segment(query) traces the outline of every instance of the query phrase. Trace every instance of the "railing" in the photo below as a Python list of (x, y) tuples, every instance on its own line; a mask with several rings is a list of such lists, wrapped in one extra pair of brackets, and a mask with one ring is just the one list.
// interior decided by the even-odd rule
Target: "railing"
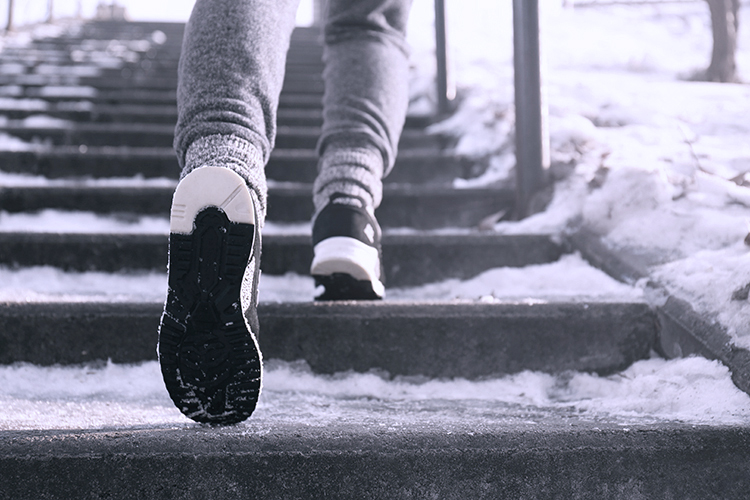
[(516, 125), (516, 218), (523, 218), (530, 215), (533, 196), (546, 185), (549, 165), (549, 134), (547, 124), (547, 109), (542, 86), (543, 80), (541, 60), (541, 50), (539, 0), (513, 0), (514, 54), (515, 117)]

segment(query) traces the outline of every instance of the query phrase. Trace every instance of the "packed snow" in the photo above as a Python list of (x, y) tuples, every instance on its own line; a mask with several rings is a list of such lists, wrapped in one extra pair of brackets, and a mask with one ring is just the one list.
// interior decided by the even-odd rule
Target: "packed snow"
[[(480, 300), (484, 302), (505, 301), (552, 301), (556, 300), (605, 301), (640, 301), (644, 298), (641, 290), (617, 282), (602, 272), (589, 266), (578, 254), (566, 256), (554, 263), (531, 266), (522, 269), (514, 268), (491, 269), (469, 280), (448, 280), (443, 282), (408, 288), (392, 288), (387, 291), (387, 300), (400, 301), (425, 300)], [(79, 301), (142, 301), (163, 302), (167, 288), (166, 272), (143, 272), (137, 273), (65, 272), (55, 268), (45, 266), (18, 269), (0, 268), (0, 302)], [(317, 294), (312, 277), (290, 273), (282, 276), (261, 275), (259, 295), (261, 302), (308, 302)]]
[[(524, 414), (523, 422), (531, 427), (538, 422), (533, 415), (535, 410), (573, 412), (579, 420), (613, 421), (625, 426), (670, 421), (699, 425), (733, 425), (746, 423), (750, 415), (747, 397), (732, 384), (727, 369), (717, 362), (695, 357), (671, 361), (655, 359), (638, 362), (620, 374), (607, 377), (578, 373), (556, 375), (528, 372), (479, 381), (454, 380), (416, 380), (398, 377), (391, 379), (375, 373), (346, 373), (329, 376), (312, 374), (303, 363), (270, 362), (266, 364), (264, 387), (257, 410), (250, 421), (239, 425), (251, 426), (259, 420), (271, 427), (303, 423), (307, 428), (334, 424), (344, 419), (366, 421), (385, 417), (396, 408), (405, 408), (397, 413), (398, 425), (408, 424), (403, 419), (414, 418), (427, 423), (433, 416), (410, 408), (410, 403), (428, 401), (448, 403), (457, 412), (479, 407), (484, 427), (504, 428), (510, 409)], [(0, 367), (0, 430), (132, 428), (137, 426), (172, 425), (195, 426), (174, 407), (163, 384), (158, 362), (146, 362), (138, 365), (121, 365), (108, 363), (104, 366), (40, 367), (24, 364)], [(376, 415), (372, 408), (382, 409)]]
[[(499, 222), (496, 232), (562, 234), (581, 223), (599, 232), (609, 246), (652, 256), (651, 277), (726, 327), (738, 345), (750, 348), (750, 307), (746, 290), (750, 281), (750, 250), (744, 240), (750, 230), (750, 119), (750, 88), (746, 85), (702, 83), (689, 80), (708, 65), (711, 48), (710, 20), (705, 2), (564, 9), (560, 0), (543, 1), (544, 71), (552, 157), (558, 179), (549, 209), (521, 222)], [(557, 376), (527, 372), (487, 381), (441, 380), (428, 381), (388, 380), (374, 374), (313, 375), (297, 364), (270, 362), (258, 415), (284, 416), (284, 409), (293, 403), (311, 413), (359, 398), (409, 402), (429, 398), (460, 401), (483, 400), (545, 408), (568, 408), (590, 416), (610, 414), (641, 421), (651, 418), (715, 424), (747, 423), (750, 409), (747, 396), (735, 388), (726, 369), (716, 362), (692, 358), (668, 361), (656, 359), (639, 362), (617, 376), (605, 377), (576, 373)], [(25, 365), (0, 367), (0, 429), (88, 428), (186, 422), (167, 397), (155, 362), (133, 366), (75, 367), (36, 367)], [(462, 2), (448, 2), (450, 55), (459, 98), (458, 113), (433, 129), (458, 136), (457, 151), (487, 165), (487, 172), (477, 180), (456, 179), (456, 188), (498, 182), (513, 174), (512, 14), (509, 2), (486, 2), (469, 9)], [(388, 300), (439, 299), (498, 300), (569, 296), (585, 290), (597, 297), (642, 300), (640, 288), (619, 284), (587, 265), (577, 254), (551, 264), (519, 270), (497, 268), (466, 282), (437, 283), (411, 289), (389, 290)], [(95, 295), (110, 300), (164, 300), (165, 274), (109, 275), (94, 273), (66, 273), (46, 267), (20, 270), (0, 269), (0, 300), (88, 300)], [(435, 106), (431, 0), (415, 0), (409, 36), (413, 49), (412, 112), (427, 112)], [(74, 225), (117, 224), (166, 233), (165, 221), (145, 218), (135, 222), (50, 211), (27, 220), (28, 215), (0, 214), (0, 231), (80, 216)], [(261, 300), (308, 301), (315, 291), (309, 276), (262, 277)], [(133, 0), (126, 3), (133, 18), (187, 19), (190, 2), (157, 4)], [(737, 59), (741, 79), (750, 80), (750, 32), (746, 24), (750, 7), (744, 4), (741, 13)], [(95, 89), (86, 87), (48, 87), (45, 95), (94, 96)], [(22, 141), (0, 136), (2, 149), (31, 147)], [(21, 90), (8, 85), (0, 90), (0, 105)], [(24, 100), (29, 109), (42, 114), (46, 108), (36, 100)], [(41, 181), (3, 177), (0, 183)], [(305, 2), (301, 16), (309, 21), (309, 3)]]

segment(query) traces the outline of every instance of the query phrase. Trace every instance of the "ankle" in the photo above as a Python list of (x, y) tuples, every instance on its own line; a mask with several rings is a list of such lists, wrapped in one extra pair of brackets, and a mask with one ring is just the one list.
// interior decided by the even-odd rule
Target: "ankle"
[(185, 156), (184, 166), (181, 175), (181, 179), (194, 170), (203, 167), (217, 167), (228, 168), (242, 177), (257, 200), (257, 215), (259, 227), (263, 226), (267, 210), (267, 186), (261, 151), (246, 140), (230, 135), (213, 135), (198, 139), (190, 145)]

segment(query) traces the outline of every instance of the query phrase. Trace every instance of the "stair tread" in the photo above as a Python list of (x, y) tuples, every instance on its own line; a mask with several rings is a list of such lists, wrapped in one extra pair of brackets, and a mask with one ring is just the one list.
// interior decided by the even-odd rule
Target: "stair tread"
[[(459, 189), (441, 185), (411, 185), (385, 184), (384, 189), (384, 201), (375, 213), (382, 228), (413, 227), (417, 229), (435, 229), (443, 227), (477, 227), (486, 217), (512, 209), (516, 193), (509, 187), (502, 186)], [(0, 186), (0, 209), (9, 212), (24, 212), (48, 209), (88, 211), (99, 213), (128, 212), (141, 214), (168, 215), (175, 184), (162, 182), (151, 186), (144, 182), (140, 185), (98, 185), (64, 181), (59, 184)], [(309, 220), (314, 210), (311, 197), (312, 184), (299, 184), (273, 183), (269, 186), (267, 220), (281, 222), (300, 222)]]
[[(448, 234), (385, 234), (383, 240), (383, 258), (384, 278), (389, 286), (410, 286), (449, 279), (467, 279), (489, 269), (499, 267), (520, 267), (557, 261), (564, 251), (547, 235), (458, 234)], [(15, 266), (34, 266), (47, 265), (68, 270), (87, 270), (116, 271), (120, 269), (165, 269), (167, 264), (167, 230), (166, 224), (157, 226), (156, 233), (144, 233), (135, 228), (131, 234), (101, 233), (48, 233), (2, 232), (3, 244), (0, 248), (0, 264)], [(308, 274), (312, 259), (312, 249), (309, 234), (264, 234), (261, 270), (271, 275), (282, 275), (289, 272)]]
[[(0, 163), (4, 172), (43, 175), (50, 178), (73, 177), (131, 177), (136, 175), (177, 178), (180, 171), (173, 148), (163, 147), (95, 146), (45, 146), (30, 144), (25, 151), (0, 151)], [(421, 182), (438, 184), (452, 183), (455, 178), (467, 176), (467, 169), (462, 160), (449, 151), (442, 151), (435, 148), (407, 148), (399, 151), (394, 169), (384, 182), (389, 183)], [(275, 149), (271, 154), (266, 170), (267, 178), (278, 181), (313, 182), (317, 173), (317, 155), (315, 149)]]

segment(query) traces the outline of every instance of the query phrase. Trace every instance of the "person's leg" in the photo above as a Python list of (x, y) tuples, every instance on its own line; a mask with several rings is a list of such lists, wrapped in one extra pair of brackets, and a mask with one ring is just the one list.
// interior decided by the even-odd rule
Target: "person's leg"
[[(383, 290), (380, 269), (379, 245), (380, 231), (374, 218), (374, 210), (382, 201), (382, 180), (393, 166), (408, 105), (408, 51), (405, 35), (411, 0), (329, 0), (326, 14), (324, 59), (325, 63), (324, 125), (318, 148), (320, 157), (314, 191), (315, 220), (313, 238), (315, 257), (311, 272), (327, 291), (321, 298), (382, 298)], [(342, 239), (352, 235), (359, 243)]]
[(265, 216), (266, 188), (264, 167), (274, 146), (278, 101), (284, 78), (285, 61), (299, 0), (197, 0), (187, 26), (179, 65), (178, 104), (178, 119), (174, 143), (183, 177), (196, 168), (207, 165), (228, 166), (244, 177), (259, 199), (261, 206), (261, 215)]
[(168, 295), (160, 324), (158, 354), (167, 390), (178, 408), (189, 417), (200, 422), (230, 424), (246, 419), (255, 409), (261, 386), (261, 355), (258, 348), (257, 293), (261, 243), (259, 230), (265, 218), (266, 187), (264, 169), (274, 143), (276, 110), (284, 75), (285, 57), (294, 23), (297, 0), (198, 0), (187, 26), (179, 68), (178, 107), (175, 147), (183, 171), (173, 199), (170, 224)]

